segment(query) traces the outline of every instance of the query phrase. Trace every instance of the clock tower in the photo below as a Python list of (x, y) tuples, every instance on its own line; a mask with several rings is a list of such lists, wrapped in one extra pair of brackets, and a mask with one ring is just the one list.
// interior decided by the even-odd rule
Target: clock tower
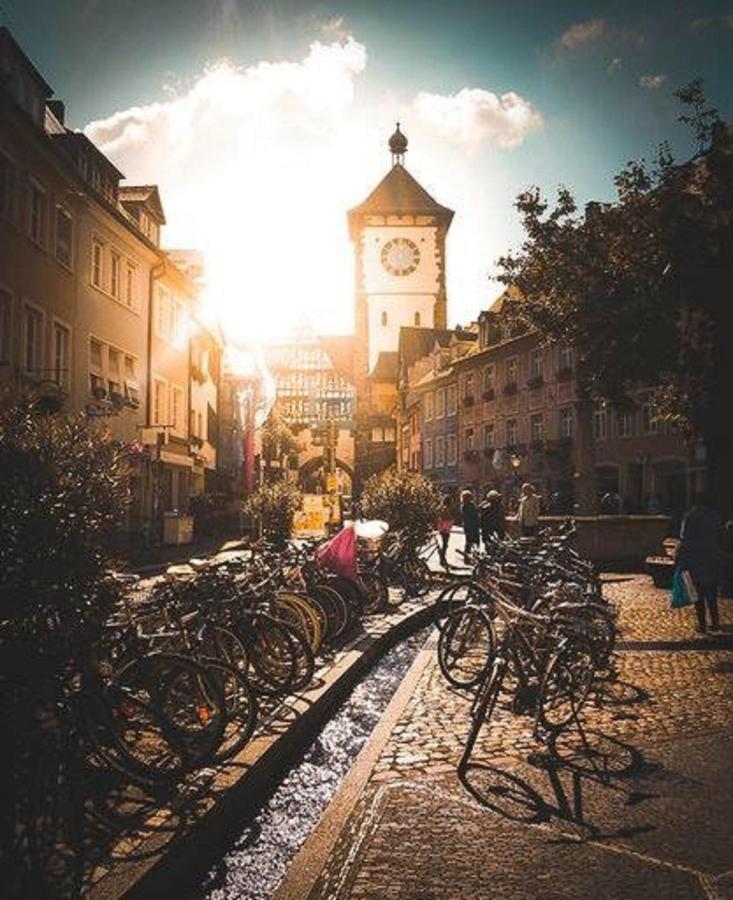
[(355, 319), (357, 343), (364, 357), (359, 361), (364, 368), (360, 374), (368, 375), (378, 363), (381, 353), (397, 353), (401, 327), (446, 328), (445, 240), (454, 212), (438, 204), (407, 170), (404, 164), (408, 143), (398, 124), (396, 130), (389, 140), (392, 168), (363, 203), (348, 212), (350, 237), (354, 245), (356, 282)]
[(388, 143), (392, 164), (391, 169), (363, 202), (348, 212), (349, 231), (355, 254), (355, 344), (353, 360), (357, 398), (355, 441), (355, 465), (357, 486), (371, 474), (382, 470), (395, 462), (398, 415), (398, 388), (400, 335), (403, 328), (433, 330), (446, 329), (445, 240), (454, 212), (439, 204), (406, 169), (404, 163), (408, 143), (398, 124)]

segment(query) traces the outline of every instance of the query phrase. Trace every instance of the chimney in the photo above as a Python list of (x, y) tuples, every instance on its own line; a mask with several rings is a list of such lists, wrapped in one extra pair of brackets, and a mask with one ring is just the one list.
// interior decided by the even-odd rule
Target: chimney
[(65, 106), (63, 101), (58, 99), (49, 99), (46, 104), (48, 108), (61, 125), (65, 125)]

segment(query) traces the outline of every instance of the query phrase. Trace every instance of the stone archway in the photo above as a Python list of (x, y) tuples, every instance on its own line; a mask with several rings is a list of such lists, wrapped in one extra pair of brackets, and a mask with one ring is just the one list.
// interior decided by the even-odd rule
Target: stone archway
[[(298, 470), (298, 479), (300, 488), (306, 493), (323, 493), (325, 489), (325, 477), (324, 467), (325, 459), (322, 455), (313, 457), (305, 462)], [(340, 474), (338, 493), (351, 495), (353, 490), (354, 473), (352, 467), (337, 456), (335, 463), (338, 478)]]

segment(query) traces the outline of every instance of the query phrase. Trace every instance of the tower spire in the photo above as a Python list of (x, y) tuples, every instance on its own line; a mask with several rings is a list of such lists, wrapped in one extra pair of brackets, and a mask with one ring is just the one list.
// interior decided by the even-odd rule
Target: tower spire
[(400, 130), (400, 123), (397, 122), (395, 131), (389, 139), (388, 144), (392, 159), (393, 166), (404, 164), (404, 156), (407, 151), (408, 141), (406, 137)]

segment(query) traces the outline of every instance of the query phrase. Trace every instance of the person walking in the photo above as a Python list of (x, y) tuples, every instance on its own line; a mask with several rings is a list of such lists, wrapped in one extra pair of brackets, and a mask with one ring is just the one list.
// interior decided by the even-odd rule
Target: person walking
[(521, 488), (521, 494), (519, 504), (517, 517), (520, 527), (520, 532), (521, 536), (528, 537), (536, 536), (539, 526), (540, 498), (531, 483), (524, 483)]
[(463, 524), (465, 537), (464, 556), (468, 559), (473, 548), (479, 545), (480, 537), (480, 522), (478, 509), (475, 504), (473, 498), (473, 493), (469, 490), (464, 490), (461, 494), (461, 516)]
[(453, 524), (452, 504), (447, 496), (444, 500), (436, 525), (439, 539), (439, 557), (441, 564), (446, 571), (449, 571), (450, 566), (447, 560), (447, 552)]
[(501, 496), (499, 492), (492, 489), (487, 492), (484, 502), (480, 505), (480, 527), (482, 540), (487, 550), (493, 539), (503, 539), (506, 533), (505, 518)]
[(709, 613), (712, 631), (719, 632), (719, 616), (717, 600), (718, 587), (722, 572), (723, 553), (722, 538), (722, 521), (720, 515), (714, 508), (710, 499), (706, 495), (700, 494), (694, 498), (693, 505), (684, 516), (681, 527), (680, 538), (676, 561), (681, 568), (689, 572), (697, 592), (698, 599), (695, 605), (698, 622), (697, 632), (706, 633), (706, 606)]

